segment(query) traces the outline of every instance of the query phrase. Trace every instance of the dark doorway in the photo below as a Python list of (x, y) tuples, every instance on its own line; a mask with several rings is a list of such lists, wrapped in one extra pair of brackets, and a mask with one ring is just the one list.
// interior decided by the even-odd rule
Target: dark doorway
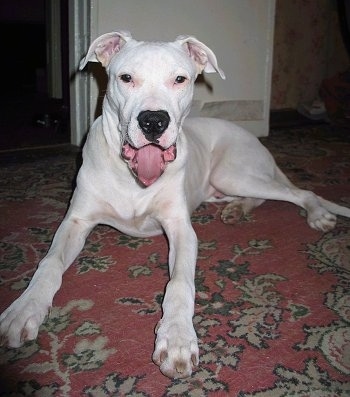
[(70, 142), (69, 121), (69, 80), (68, 57), (68, 0), (61, 0), (59, 8), (59, 42), (61, 43), (60, 58), (54, 62), (61, 62), (62, 80), (60, 94), (53, 96), (49, 88), (49, 74), (50, 62), (48, 55), (51, 43), (48, 34), (50, 19), (48, 15), (48, 0), (13, 0), (9, 2), (0, 2), (0, 34), (3, 48), (0, 97), (0, 151), (12, 150), (55, 145)]

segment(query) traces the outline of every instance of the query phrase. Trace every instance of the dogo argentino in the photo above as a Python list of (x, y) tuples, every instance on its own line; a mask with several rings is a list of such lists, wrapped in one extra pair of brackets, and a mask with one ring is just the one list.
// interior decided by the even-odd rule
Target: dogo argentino
[(217, 72), (224, 78), (213, 51), (194, 37), (181, 36), (171, 43), (135, 41), (126, 31), (104, 34), (93, 42), (80, 66), (82, 70), (88, 62), (100, 62), (106, 69), (109, 78), (101, 116), (93, 123), (83, 150), (83, 163), (77, 178), (77, 185), (68, 211), (57, 231), (48, 253), (40, 263), (27, 289), (1, 316), (0, 334), (10, 347), (18, 347), (26, 340), (35, 339), (62, 280), (62, 275), (80, 252), (89, 233), (97, 223), (108, 224), (124, 233), (140, 237), (152, 236), (165, 232), (169, 242), (169, 278), (163, 302), (163, 314), (156, 330), (157, 334), (153, 359), (164, 375), (171, 377), (185, 377), (191, 374), (193, 366), (198, 365), (199, 353), (196, 334), (192, 322), (195, 294), (194, 280), (197, 251), (197, 239), (190, 221), (190, 214), (201, 202), (218, 200), (230, 202), (223, 211), (222, 219), (229, 222), (259, 205), (266, 199), (289, 201), (307, 210), (307, 221), (312, 228), (322, 231), (332, 230), (336, 222), (335, 214), (350, 217), (350, 209), (329, 202), (309, 191), (301, 190), (294, 186), (276, 165), (271, 155), (256, 137), (230, 122), (216, 119), (202, 118), (185, 119), (189, 112), (196, 78), (201, 72)]

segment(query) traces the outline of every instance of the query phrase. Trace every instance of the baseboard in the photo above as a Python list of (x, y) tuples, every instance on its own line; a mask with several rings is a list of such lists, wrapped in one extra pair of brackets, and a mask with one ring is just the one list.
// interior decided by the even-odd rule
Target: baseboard
[(208, 102), (194, 101), (190, 115), (194, 116), (213, 117), (220, 118), (232, 121), (250, 121), (263, 120), (263, 101), (257, 100), (230, 100), (228, 101), (222, 101)]
[(210, 102), (204, 102), (196, 100), (193, 103), (190, 114), (191, 117), (214, 117), (232, 121), (251, 132), (255, 135), (259, 137), (268, 135), (268, 119), (264, 119), (264, 105), (262, 100), (233, 100)]

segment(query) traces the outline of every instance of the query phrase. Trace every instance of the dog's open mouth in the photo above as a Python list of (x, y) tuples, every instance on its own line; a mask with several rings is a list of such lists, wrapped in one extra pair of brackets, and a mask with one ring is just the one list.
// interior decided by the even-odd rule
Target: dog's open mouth
[(161, 148), (159, 145), (153, 144), (149, 144), (138, 149), (135, 148), (128, 143), (125, 143), (122, 148), (122, 156), (127, 162), (130, 168), (136, 177), (143, 185), (147, 187), (154, 183), (163, 173), (168, 163), (176, 159), (176, 146), (175, 144), (166, 149)]

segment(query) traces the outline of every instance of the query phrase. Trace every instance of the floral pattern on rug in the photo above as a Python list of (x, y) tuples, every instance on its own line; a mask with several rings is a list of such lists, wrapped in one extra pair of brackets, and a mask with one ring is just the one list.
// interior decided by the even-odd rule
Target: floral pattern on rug
[[(162, 236), (142, 239), (124, 235), (106, 226), (100, 225), (90, 234), (82, 252), (63, 277), (63, 283), (54, 300), (54, 305), (40, 331), (36, 341), (28, 342), (19, 349), (0, 348), (0, 396), (218, 396), (260, 397), (279, 396), (350, 396), (350, 221), (339, 217), (336, 229), (324, 234), (311, 230), (306, 224), (304, 211), (289, 203), (266, 202), (235, 225), (225, 225), (219, 220), (223, 204), (204, 203), (193, 214), (192, 221), (199, 239), (194, 325), (199, 339), (200, 363), (190, 378), (171, 380), (163, 376), (151, 359), (154, 345), (154, 329), (161, 316), (161, 302), (168, 277), (167, 258), (167, 240)], [(67, 207), (75, 171), (75, 158), (69, 154), (2, 166), (0, 206), (2, 214), (0, 252), (0, 305), (2, 310), (25, 289), (39, 261), (46, 252)], [(273, 153), (278, 163), (294, 182), (304, 188), (310, 188), (329, 199), (350, 207), (350, 142), (348, 136), (325, 127), (273, 132), (262, 141)]]

